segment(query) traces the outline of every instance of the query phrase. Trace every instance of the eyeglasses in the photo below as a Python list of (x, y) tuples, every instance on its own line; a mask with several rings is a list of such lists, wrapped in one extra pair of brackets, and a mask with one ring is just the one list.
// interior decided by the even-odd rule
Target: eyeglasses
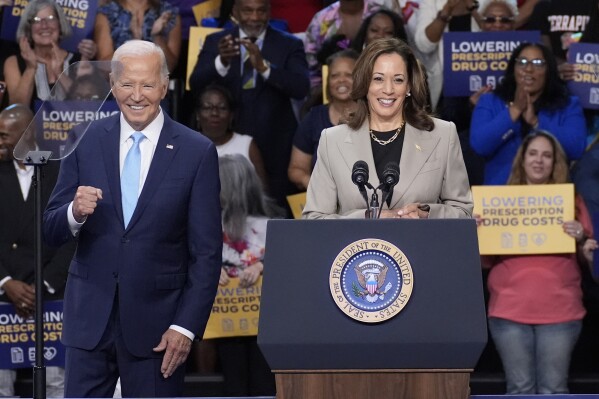
[(201, 112), (208, 113), (215, 111), (219, 113), (224, 113), (229, 112), (229, 108), (225, 105), (203, 104), (199, 108)]
[(36, 16), (31, 19), (31, 23), (34, 25), (39, 25), (43, 23), (44, 21), (49, 24), (54, 23), (59, 21), (55, 15), (49, 15), (45, 17), (40, 17)]
[(513, 23), (515, 19), (515, 18), (511, 17), (501, 16), (486, 16), (488, 17), (483, 17), (482, 21), (489, 24), (496, 23), (506, 24)]
[(525, 58), (516, 58), (515, 63), (516, 61), (515, 66), (521, 68), (525, 68), (528, 66), (526, 65), (531, 65), (535, 68), (537, 69), (541, 69), (545, 68), (546, 64), (546, 60), (542, 59), (535, 59), (529, 60)]

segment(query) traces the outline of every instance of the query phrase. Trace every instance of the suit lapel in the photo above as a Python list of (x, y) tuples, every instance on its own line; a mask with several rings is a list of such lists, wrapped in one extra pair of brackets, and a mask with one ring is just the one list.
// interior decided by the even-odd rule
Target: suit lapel
[(440, 137), (434, 135), (430, 132), (418, 130), (410, 125), (406, 124), (404, 141), (400, 163), (400, 179), (398, 185), (394, 188), (394, 192), (391, 205), (391, 208), (395, 207), (403, 197), (414, 181), (414, 180), (438, 144)]
[(120, 182), (119, 152), (120, 150), (120, 119), (115, 117), (115, 123), (111, 126), (106, 127), (106, 130), (101, 138), (101, 143), (102, 153), (109, 188), (111, 193), (114, 206), (122, 226), (124, 224), (123, 219), (122, 204)]
[(176, 126), (170, 117), (163, 111), (164, 115), (164, 124), (151, 162), (149, 171), (138, 200), (136, 207), (126, 230), (131, 229), (137, 222), (159, 187), (170, 164), (178, 150), (177, 139), (178, 134)]
[(366, 122), (356, 131), (350, 130), (345, 138), (342, 142), (339, 142), (339, 151), (345, 162), (348, 168), (347, 178), (351, 180), (351, 175), (354, 163), (359, 160), (361, 160), (367, 163), (369, 168), (369, 182), (376, 188), (380, 183), (377, 174), (371, 147), (369, 132), (368, 122)]

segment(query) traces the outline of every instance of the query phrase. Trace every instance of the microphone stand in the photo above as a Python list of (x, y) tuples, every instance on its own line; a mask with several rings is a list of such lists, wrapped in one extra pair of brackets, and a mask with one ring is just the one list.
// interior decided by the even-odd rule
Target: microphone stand
[(51, 156), (51, 151), (29, 151), (23, 162), (26, 165), (34, 165), (34, 171), (32, 182), (34, 197), (34, 221), (35, 227), (34, 246), (35, 266), (34, 270), (35, 290), (35, 309), (34, 313), (35, 339), (35, 363), (33, 369), (33, 399), (46, 399), (46, 369), (44, 365), (43, 314), (43, 294), (44, 290), (42, 260), (43, 251), (42, 246), (42, 188), (41, 184), (42, 180), (42, 167), (46, 165)]
[(369, 205), (368, 213), (367, 218), (372, 219), (377, 219), (381, 216), (380, 215), (381, 208), (379, 204), (378, 196), (377, 192), (378, 188), (375, 188), (373, 192), (371, 197), (371, 201)]

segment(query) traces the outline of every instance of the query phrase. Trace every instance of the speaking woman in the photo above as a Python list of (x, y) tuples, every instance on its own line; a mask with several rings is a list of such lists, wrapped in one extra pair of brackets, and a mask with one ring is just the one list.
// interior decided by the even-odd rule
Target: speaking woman
[(394, 38), (375, 40), (363, 51), (354, 68), (352, 97), (358, 104), (357, 109), (347, 125), (340, 125), (324, 130), (318, 147), (317, 160), (308, 188), (307, 199), (302, 216), (307, 219), (334, 218), (365, 218), (367, 205), (357, 187), (352, 182), (351, 175), (354, 164), (360, 160), (367, 163), (370, 174), (370, 184), (377, 187), (382, 179), (383, 171), (391, 164), (399, 165), (400, 173), (399, 183), (394, 187), (389, 207), (385, 204), (380, 216), (386, 218), (471, 218), (472, 205), (471, 194), (456, 129), (453, 123), (433, 118), (425, 111), (427, 95), (424, 72), (406, 43)]

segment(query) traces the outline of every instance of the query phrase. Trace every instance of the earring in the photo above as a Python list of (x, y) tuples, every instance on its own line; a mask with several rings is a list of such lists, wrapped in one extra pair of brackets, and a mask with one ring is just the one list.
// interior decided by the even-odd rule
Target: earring
[(411, 96), (411, 92), (408, 92), (406, 95), (406, 97), (410, 97)]

